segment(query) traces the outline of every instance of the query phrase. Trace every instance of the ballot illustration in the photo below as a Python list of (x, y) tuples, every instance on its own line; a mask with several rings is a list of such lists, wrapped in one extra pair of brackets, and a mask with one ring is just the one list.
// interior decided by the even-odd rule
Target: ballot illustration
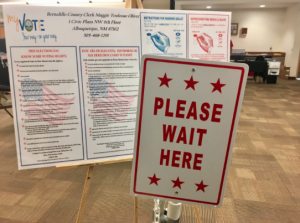
[(210, 53), (213, 47), (213, 41), (212, 37), (205, 33), (201, 34), (201, 35), (197, 37), (197, 40), (200, 46), (205, 52)]
[(157, 49), (166, 54), (170, 46), (170, 41), (169, 37), (165, 35), (165, 34), (161, 32), (158, 32), (151, 36), (152, 43), (153, 42)]

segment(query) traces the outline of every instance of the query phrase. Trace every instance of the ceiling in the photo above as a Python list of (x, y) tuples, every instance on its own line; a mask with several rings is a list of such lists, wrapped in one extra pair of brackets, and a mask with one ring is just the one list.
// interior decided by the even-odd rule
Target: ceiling
[[(211, 5), (211, 10), (223, 10), (227, 9), (231, 10), (236, 9), (258, 9), (261, 4), (266, 5), (265, 9), (272, 8), (286, 8), (295, 4), (300, 3), (300, 0), (175, 0), (176, 9), (189, 10), (207, 10), (206, 7)], [(170, 0), (143, 0), (143, 4), (145, 8), (152, 9), (170, 9)], [(71, 4), (74, 3), (88, 2), (88, 0), (0, 0), (0, 5), (4, 2), (35, 2), (36, 5), (38, 1), (40, 4), (53, 2), (55, 3), (58, 1), (63, 2), (67, 2)], [(111, 1), (111, 2), (116, 1), (121, 1), (119, 0), (92, 0), (92, 2)]]
[[(209, 6), (211, 6), (211, 10), (231, 9), (255, 9), (259, 8), (260, 4), (254, 4), (256, 3), (248, 4), (214, 4), (210, 3)], [(203, 5), (204, 4), (185, 4), (187, 5), (182, 5), (181, 9), (184, 10), (206, 10), (207, 4)], [(270, 8), (286, 8), (293, 5), (293, 3), (276, 3), (278, 4), (266, 5), (265, 9)]]

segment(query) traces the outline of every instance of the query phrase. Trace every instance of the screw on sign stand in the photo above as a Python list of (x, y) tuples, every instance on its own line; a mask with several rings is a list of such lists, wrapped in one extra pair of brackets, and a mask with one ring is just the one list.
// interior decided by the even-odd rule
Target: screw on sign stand
[[(143, 9), (143, 6), (141, 0), (126, 0), (125, 7), (126, 8), (136, 8), (136, 5), (139, 9)], [(138, 200), (137, 196), (134, 196), (134, 205), (135, 219), (135, 223), (138, 223)], [(154, 219), (155, 219), (155, 215), (153, 213), (153, 222), (155, 222)], [(162, 210), (162, 213), (164, 213), (164, 210)], [(180, 212), (179, 215), (180, 217)]]
[[(141, 66), (135, 136), (133, 164), (132, 168), (131, 195), (154, 199), (153, 223), (176, 223), (180, 222), (180, 216), (182, 203), (192, 204), (197, 222), (201, 223), (201, 217), (197, 205), (211, 207), (222, 207), (222, 204), (233, 147), (247, 79), (248, 65), (224, 62), (205, 61), (190, 59), (149, 55), (142, 55)], [(164, 209), (164, 200), (168, 200), (168, 208)]]
[[(143, 9), (143, 6), (141, 0), (126, 0), (125, 7), (126, 8), (136, 8), (136, 5), (139, 9)], [(138, 200), (137, 196), (134, 196), (134, 205), (135, 219), (135, 223), (138, 223)], [(155, 214), (154, 208), (153, 213), (153, 221), (154, 223), (158, 222), (159, 223), (161, 221), (157, 221), (156, 217), (157, 219), (163, 218), (164, 214), (164, 209), (160, 208), (161, 211), (158, 216), (156, 215)], [(181, 207), (178, 214), (180, 216), (181, 211)], [(163, 206), (165, 203), (166, 202), (163, 202)], [(178, 223), (179, 221), (179, 216), (178, 218)], [(155, 204), (155, 199), (154, 202)], [(181, 206), (181, 204), (179, 205)], [(169, 222), (171, 223), (171, 221)], [(175, 223), (175, 221), (173, 222)]]

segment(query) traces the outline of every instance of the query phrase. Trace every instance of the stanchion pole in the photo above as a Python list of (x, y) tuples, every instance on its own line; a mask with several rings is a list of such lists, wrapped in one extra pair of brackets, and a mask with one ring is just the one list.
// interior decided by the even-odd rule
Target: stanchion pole
[(81, 223), (83, 213), (86, 199), (87, 197), (88, 192), (90, 183), (91, 182), (91, 178), (93, 169), (94, 166), (89, 166), (86, 177), (83, 191), (81, 200), (79, 209), (77, 217), (76, 223)]
[(197, 222), (198, 223), (202, 223), (200, 213), (200, 211), (199, 211), (197, 206), (195, 205), (193, 205), (193, 209), (196, 216)]
[(134, 198), (134, 208), (135, 218), (134, 222), (137, 223), (138, 223), (138, 199), (136, 195)]

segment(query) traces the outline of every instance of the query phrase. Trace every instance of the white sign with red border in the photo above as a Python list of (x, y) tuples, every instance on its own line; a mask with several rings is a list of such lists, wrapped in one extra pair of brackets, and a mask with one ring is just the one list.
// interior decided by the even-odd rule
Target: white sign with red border
[(248, 65), (237, 63), (217, 62), (144, 55), (142, 59), (141, 74), (139, 88), (138, 114), (136, 125), (134, 156), (132, 174), (131, 193), (138, 196), (183, 202), (201, 205), (221, 207), (231, 156), (248, 73)]

